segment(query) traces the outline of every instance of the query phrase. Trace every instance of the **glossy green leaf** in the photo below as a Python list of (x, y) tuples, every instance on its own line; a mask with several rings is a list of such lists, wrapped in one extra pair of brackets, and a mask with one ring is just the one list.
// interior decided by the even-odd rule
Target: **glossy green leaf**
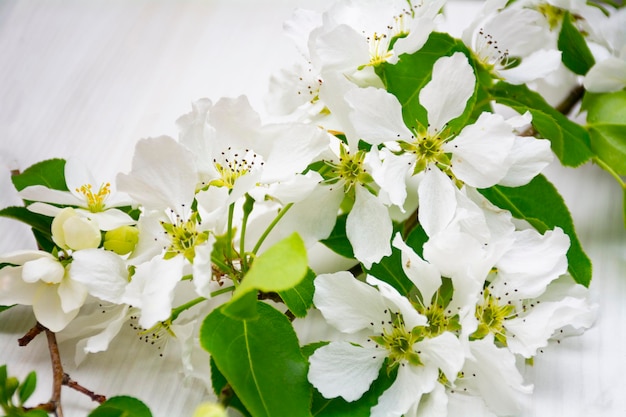
[(303, 280), (299, 284), (292, 288), (282, 291), (277, 292), (295, 317), (302, 317), (306, 316), (308, 311), (313, 305), (314, 285), (315, 273), (309, 269)]
[(51, 235), (51, 228), (52, 218), (47, 216), (31, 212), (27, 208), (19, 206), (11, 206), (0, 210), (0, 216), (20, 221), (31, 226), (33, 229), (45, 234)]
[(254, 260), (252, 265), (240, 284), (234, 292), (231, 302), (225, 306), (224, 313), (239, 318), (251, 318), (255, 316), (256, 298), (257, 291), (272, 292), (286, 291), (298, 285), (307, 274), (308, 268), (307, 251), (301, 238), (296, 232), (271, 247)]
[(559, 34), (557, 45), (562, 54), (561, 58), (564, 65), (573, 72), (579, 75), (585, 75), (596, 62), (583, 36), (574, 24), (574, 18), (568, 10), (563, 17), (561, 30)]
[(392, 246), (392, 254), (383, 258), (379, 263), (373, 264), (369, 270), (366, 270), (367, 273), (391, 285), (398, 290), (401, 294), (406, 295), (410, 292), (414, 285), (406, 275), (402, 267), (401, 251)]
[(91, 412), (88, 417), (152, 417), (152, 414), (148, 407), (142, 402), (135, 398), (127, 396), (115, 396), (117, 397), (112, 397), (103, 403)]
[(602, 124), (609, 124), (622, 125), (626, 124), (626, 90), (622, 90), (617, 92), (607, 93), (601, 93), (595, 94), (586, 92), (582, 102), (582, 110), (587, 110), (587, 122), (589, 125)]
[[(444, 33), (433, 32), (423, 47), (418, 51), (412, 54), (402, 54), (397, 64), (393, 65), (386, 63), (377, 68), (377, 73), (385, 84), (388, 91), (396, 96), (402, 105), (404, 121), (410, 127), (416, 127), (416, 123), (424, 127), (428, 125), (426, 110), (419, 102), (419, 93), (432, 77), (433, 66), (438, 59), (444, 56), (449, 56), (457, 52), (462, 52), (470, 58), (471, 54), (463, 42)], [(468, 102), (466, 111), (462, 115), (448, 123), (448, 129), (458, 132), (467, 122), (472, 112), (473, 107), (476, 101), (476, 93)], [(472, 59), (468, 58), (472, 64)]]
[(626, 175), (626, 125), (611, 125), (597, 124), (589, 128), (592, 149), (601, 160), (610, 167), (613, 171), (619, 175)]
[(523, 85), (511, 85), (504, 82), (499, 82), (490, 90), (492, 98), (499, 103), (512, 108), (521, 114), (529, 110), (533, 117), (532, 124), (541, 137), (550, 140), (552, 149), (563, 165), (575, 167), (580, 165), (589, 160), (593, 155), (590, 146), (590, 138), (586, 130), (579, 125), (572, 121), (552, 107), (537, 93), (532, 91)]
[(224, 376), (219, 370), (212, 356), (210, 360), (211, 372), (211, 382), (214, 392), (220, 401), (225, 403), (226, 406), (231, 407), (237, 410), (246, 417), (250, 417), (250, 414), (240, 400)]
[(540, 175), (524, 186), (512, 188), (511, 187), (495, 186), (488, 189), (478, 190), (488, 199), (497, 206), (510, 211), (514, 217), (528, 221), (531, 225), (541, 233), (558, 226), (569, 236), (571, 244), (567, 254), (570, 273), (576, 282), (586, 286), (590, 284), (592, 273), (592, 266), (590, 260), (584, 251), (576, 234), (571, 216), (565, 203), (555, 187), (544, 177), (544, 176)]
[(15, 187), (19, 191), (29, 186), (36, 185), (42, 185), (52, 189), (67, 191), (68, 189), (65, 180), (64, 172), (65, 164), (65, 160), (61, 159), (50, 159), (33, 165), (20, 174), (12, 176), (12, 180)]
[(297, 337), (287, 317), (276, 309), (262, 302), (257, 302), (258, 318), (251, 320), (237, 320), (226, 315), (219, 309), (215, 310), (205, 318), (200, 333), (200, 344), (210, 353), (218, 368), (251, 415), (255, 417), (310, 417), (311, 389), (307, 380), (308, 363), (301, 353)]
[(37, 377), (35, 372), (31, 371), (20, 385), (18, 389), (18, 395), (20, 402), (20, 404), (24, 404), (31, 396), (34, 392), (36, 387), (37, 381)]
[(323, 244), (336, 253), (347, 258), (354, 258), (354, 254), (352, 246), (347, 236), (346, 229), (347, 213), (337, 216), (337, 220), (331, 233), (328, 238), (321, 241), (322, 245)]

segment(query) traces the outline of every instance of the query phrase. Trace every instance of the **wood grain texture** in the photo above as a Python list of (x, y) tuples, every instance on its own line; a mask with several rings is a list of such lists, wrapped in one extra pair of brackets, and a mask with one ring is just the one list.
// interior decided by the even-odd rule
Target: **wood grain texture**
[[(332, 1), (278, 0), (248, 1), (80, 0), (5, 0), (0, 3), (0, 167), (0, 207), (18, 203), (7, 176), (10, 169), (23, 169), (38, 161), (54, 157), (77, 157), (87, 162), (98, 175), (114, 180), (115, 173), (129, 170), (134, 144), (140, 138), (167, 134), (176, 136), (175, 118), (189, 110), (192, 100), (246, 94), (257, 109), (262, 105), (269, 75), (292, 61), (298, 53), (282, 32), (282, 23), (296, 6), (322, 10)], [(591, 165), (574, 170), (552, 165), (546, 174), (560, 189), (570, 207), (583, 244), (595, 265), (590, 297), (600, 305), (597, 325), (580, 337), (567, 339), (546, 349), (525, 372), (528, 381), (535, 384), (535, 393), (523, 417), (626, 416), (626, 302), (626, 237), (621, 218), (621, 191), (608, 175)], [(126, 394), (145, 400), (157, 417), (190, 416), (197, 402), (210, 397), (200, 385), (187, 386), (177, 374), (178, 362), (172, 358), (160, 358), (127, 328), (108, 352), (89, 357), (77, 370), (73, 364), (72, 344), (61, 344), (64, 365), (72, 377), (94, 391), (105, 395)], [(50, 367), (44, 337), (23, 349), (16, 342), (34, 323), (28, 308), (16, 308), (0, 315), (0, 364), (8, 362), (10, 372), (23, 376), (33, 368), (39, 372), (38, 400), (46, 401), (49, 395)], [(33, 246), (25, 228), (0, 218), (0, 253)], [(63, 393), (67, 417), (85, 416), (93, 406), (86, 397), (66, 389)], [(467, 22), (466, 11), (476, 8), (476, 2), (451, 2), (451, 26), (456, 29)]]

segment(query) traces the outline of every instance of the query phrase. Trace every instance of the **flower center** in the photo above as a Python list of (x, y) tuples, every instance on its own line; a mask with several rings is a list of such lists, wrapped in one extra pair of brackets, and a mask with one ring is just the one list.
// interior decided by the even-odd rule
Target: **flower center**
[(427, 317), (428, 321), (428, 326), (423, 329), (424, 337), (433, 338), (441, 334), (446, 331), (454, 331), (460, 329), (460, 325), (458, 315), (450, 316), (443, 306), (439, 304), (432, 304), (425, 308), (417, 308), (419, 313)]
[(446, 141), (438, 135), (432, 135), (426, 134), (419, 137), (413, 142), (399, 142), (399, 144), (404, 151), (415, 155), (416, 159), (416, 164), (414, 170), (414, 175), (426, 169), (427, 166), (432, 163), (439, 164), (441, 169), (446, 170), (450, 164), (450, 159), (443, 149), (443, 145)]
[(504, 49), (493, 36), (481, 28), (478, 33), (474, 49), (478, 58), (485, 68), (491, 72), (492, 70), (496, 69), (500, 70), (514, 67), (519, 64), (519, 60), (510, 56), (508, 49)]
[(340, 151), (339, 163), (324, 161), (331, 169), (330, 177), (328, 178), (329, 182), (340, 182), (344, 184), (346, 191), (348, 191), (353, 188), (353, 186), (360, 183), (365, 184), (372, 182), (373, 179), (363, 166), (366, 152), (361, 150), (353, 154), (346, 150), (344, 146), (341, 146)]
[(187, 221), (181, 219), (179, 215), (176, 215), (172, 223), (160, 222), (163, 228), (171, 241), (170, 246), (166, 248), (164, 259), (170, 259), (182, 253), (191, 264), (195, 256), (195, 246), (207, 241), (208, 237), (208, 232), (199, 232), (196, 226), (200, 224), (197, 212), (194, 212)]
[(423, 365), (418, 352), (414, 350), (414, 345), (424, 338), (423, 327), (419, 325), (410, 331), (406, 328), (402, 319), (399, 315), (394, 315), (391, 326), (383, 329), (383, 333), (379, 336), (374, 336), (370, 338), (379, 345), (385, 348), (389, 353), (389, 369), (392, 369), (401, 364), (407, 362), (414, 366)]
[(234, 150), (229, 146), (227, 150), (222, 152), (219, 158), (213, 158), (214, 165), (219, 177), (211, 181), (209, 185), (214, 185), (220, 187), (226, 187), (230, 189), (234, 187), (236, 180), (250, 172), (257, 166), (263, 166), (264, 162), (260, 160), (261, 158), (255, 153), (248, 149), (241, 151)]
[(547, 3), (543, 3), (536, 6), (536, 10), (543, 14), (547, 21), (549, 25), (551, 30), (557, 29), (565, 14), (565, 10)]
[(95, 213), (104, 211), (105, 202), (110, 193), (110, 183), (105, 183), (100, 186), (97, 192), (94, 193), (93, 188), (91, 184), (86, 184), (76, 189), (76, 192), (81, 194), (84, 196), (87, 203), (87, 206), (90, 211)]
[(506, 330), (504, 326), (505, 320), (515, 316), (515, 306), (508, 304), (500, 305), (499, 300), (489, 293), (489, 289), (483, 290), (483, 303), (478, 305), (475, 312), (475, 315), (479, 322), (477, 330), (469, 337), (474, 340), (483, 338), (490, 333), (494, 334), (495, 339), (506, 346)]

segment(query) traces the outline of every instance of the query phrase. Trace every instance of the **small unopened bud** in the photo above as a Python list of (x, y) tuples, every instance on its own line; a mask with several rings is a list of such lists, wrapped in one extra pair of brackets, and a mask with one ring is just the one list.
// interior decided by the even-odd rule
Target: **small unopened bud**
[(97, 248), (101, 242), (101, 233), (96, 223), (89, 219), (80, 215), (77, 211), (70, 207), (67, 207), (60, 211), (55, 217), (52, 222), (51, 228), (53, 241), (60, 247), (64, 249), (80, 250), (91, 248)]
[(131, 253), (134, 249), (139, 239), (139, 231), (136, 227), (130, 226), (122, 226), (106, 232), (105, 234), (103, 247), (107, 250), (113, 251), (119, 255), (125, 255)]
[(227, 417), (226, 411), (222, 405), (215, 403), (201, 403), (196, 409), (192, 417)]

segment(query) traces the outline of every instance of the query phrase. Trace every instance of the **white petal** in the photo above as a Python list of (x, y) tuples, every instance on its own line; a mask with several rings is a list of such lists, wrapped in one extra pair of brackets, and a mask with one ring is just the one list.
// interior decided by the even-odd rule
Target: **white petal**
[(262, 181), (266, 183), (289, 180), (293, 175), (302, 173), (329, 144), (329, 135), (321, 129), (315, 126), (294, 123), (281, 125), (267, 125), (262, 131), (265, 140), (273, 144), (265, 159)]
[(111, 208), (113, 209), (108, 209), (101, 212), (91, 212), (86, 210), (78, 209), (76, 211), (95, 222), (99, 230), (106, 231), (112, 230), (125, 225), (133, 225), (137, 222), (126, 213), (118, 209)]
[(381, 294), (374, 288), (356, 279), (348, 271), (342, 271), (337, 273), (320, 275), (314, 280), (315, 290), (313, 302), (322, 313), (324, 317), (332, 326), (345, 333), (355, 333), (364, 329), (373, 328), (375, 333), (382, 331), (382, 324), (389, 319), (389, 314), (385, 313), (387, 307)]
[(505, 80), (514, 85), (521, 84), (546, 77), (557, 69), (561, 63), (561, 52), (556, 50), (539, 50), (523, 58), (520, 64), (516, 67), (499, 71), (500, 74)]
[[(416, 18), (411, 19), (411, 22), (408, 36), (398, 39), (394, 45), (393, 49), (395, 53), (395, 56), (399, 56), (405, 53), (411, 54), (421, 49), (434, 29), (435, 27), (435, 22), (433, 16), (426, 16), (428, 17)], [(428, 7), (422, 3), (420, 9)], [(442, 1), (439, 2), (443, 8)], [(430, 2), (427, 4), (434, 3), (435, 2)]]
[(507, 343), (510, 350), (527, 358), (534, 356), (538, 349), (547, 346), (549, 340), (558, 329), (569, 326), (579, 329), (585, 329), (591, 326), (596, 316), (595, 307), (590, 305), (585, 298), (567, 297), (559, 301), (546, 301), (534, 304), (527, 313), (516, 318), (505, 321), (506, 330), (512, 335), (507, 338)]
[(59, 284), (62, 280), (65, 274), (65, 270), (62, 264), (56, 259), (45, 257), (26, 262), (23, 267), (22, 274), (22, 278), (25, 282), (34, 283), (38, 281), (41, 281), (47, 284)]
[(193, 266), (193, 281), (196, 293), (202, 297), (211, 298), (211, 292), (216, 290), (215, 286), (219, 286), (213, 278), (211, 256), (212, 251), (215, 241), (215, 237), (212, 233), (206, 242), (195, 247), (195, 254)]
[(18, 193), (23, 200), (52, 203), (63, 205), (82, 206), (86, 203), (83, 199), (79, 199), (70, 192), (51, 189), (41, 185), (33, 185), (25, 188)]
[(366, 268), (370, 268), (372, 264), (380, 261), (383, 257), (391, 254), (391, 247), (390, 242), (393, 228), (388, 209), (381, 203), (379, 199), (364, 188), (360, 186), (356, 186), (356, 196), (354, 205), (348, 215), (346, 225), (346, 233), (354, 251), (355, 258), (362, 262)]
[(583, 82), (585, 88), (589, 91), (597, 93), (618, 91), (622, 89), (626, 86), (626, 60), (613, 57), (608, 58), (599, 62), (589, 70)]
[[(422, 399), (415, 409), (412, 415), (410, 410), (408, 415), (419, 417), (448, 417), (448, 396), (443, 385), (439, 384), (436, 384), (433, 390), (429, 393), (422, 397)], [(476, 417), (473, 413), (472, 416)]]
[(381, 295), (386, 299), (391, 310), (402, 315), (402, 317), (407, 329), (413, 329), (414, 327), (427, 325), (427, 318), (419, 313), (406, 297), (402, 296), (396, 289), (389, 284), (372, 276), (368, 275), (366, 281), (371, 285), (377, 286)]
[(387, 195), (390, 202), (399, 207), (403, 207), (407, 196), (407, 177), (413, 165), (414, 159), (411, 155), (406, 154), (396, 155), (392, 153), (385, 147), (380, 153), (383, 158), (382, 165), (373, 167), (371, 174), (376, 182), (381, 188), (379, 192), (379, 196)]
[(422, 296), (423, 301), (427, 306), (431, 301), (433, 296), (442, 284), (441, 277), (438, 268), (425, 261), (416, 254), (402, 239), (399, 233), (394, 238), (392, 245), (401, 251), (402, 267), (407, 276), (417, 288)]
[(79, 198), (84, 198), (84, 196), (77, 191), (81, 186), (90, 184), (96, 188), (100, 186), (87, 167), (82, 161), (74, 158), (70, 158), (66, 162), (64, 171), (66, 184), (70, 192), (77, 196)]
[(61, 300), (57, 291), (57, 286), (40, 285), (33, 301), (33, 310), (37, 321), (53, 332), (58, 332), (62, 330), (77, 316), (79, 309), (71, 310), (73, 311), (64, 312), (61, 304)]
[(407, 412), (411, 407), (419, 402), (422, 395), (433, 390), (437, 381), (438, 373), (436, 368), (428, 366), (411, 366), (405, 363), (400, 365), (396, 379), (390, 387), (379, 397), (379, 401), (371, 410), (371, 417), (396, 417), (401, 416)]
[(512, 187), (517, 187), (525, 185), (553, 161), (553, 154), (548, 140), (541, 139), (537, 139), (533, 137), (526, 137), (516, 136), (506, 164), (509, 168), (506, 174), (497, 184)]
[(453, 153), (452, 160), (452, 170), (457, 177), (468, 185), (478, 188), (486, 188), (494, 185), (504, 177), (509, 168), (505, 164), (514, 142), (514, 136), (511, 126), (499, 115), (488, 113), (482, 113), (477, 121), (473, 124), (465, 127), (458, 136), (444, 146), (445, 150)]
[(67, 313), (80, 309), (84, 302), (88, 294), (86, 289), (83, 284), (75, 281), (68, 277), (66, 277), (58, 286), (58, 295), (61, 301), (62, 310)]
[(347, 342), (331, 342), (330, 344), (320, 347), (309, 359), (310, 365), (308, 375), (308, 379), (326, 399), (340, 396), (347, 401), (354, 401), (360, 398), (369, 388), (372, 382), (377, 378), (380, 369), (386, 357), (384, 350), (356, 346)]
[(428, 236), (432, 236), (441, 231), (448, 225), (453, 218), (457, 205), (454, 186), (448, 177), (435, 167), (428, 167), (418, 189), (419, 203), (418, 219)]
[(122, 302), (141, 309), (141, 316), (138, 323), (147, 330), (157, 323), (170, 317), (172, 306), (173, 290), (182, 277), (184, 259), (181, 255), (169, 260), (155, 258), (148, 262), (137, 266), (135, 273), (122, 298)]
[(418, 342), (415, 346), (415, 350), (421, 351), (420, 357), (425, 366), (433, 366), (443, 372), (448, 380), (452, 382), (456, 380), (458, 372), (460, 372), (465, 359), (464, 355), (464, 351), (458, 338), (450, 332), (444, 332), (438, 336)]
[[(137, 142), (133, 159), (131, 172), (127, 174), (118, 174), (117, 181), (119, 189), (127, 193), (148, 209), (163, 210), (170, 208), (182, 215), (186, 214), (194, 197), (197, 180), (197, 174), (194, 164), (194, 154), (171, 138), (163, 136), (156, 138), (144, 139)], [(186, 205), (186, 209), (182, 207)]]
[(524, 385), (524, 380), (516, 365), (516, 358), (508, 349), (495, 347), (493, 336), (489, 334), (486, 338), (469, 343), (472, 357), (466, 361), (466, 365), (463, 370), (466, 378), (459, 379), (459, 389), (467, 382), (467, 386), (478, 392), (490, 409), (498, 415), (517, 415), (520, 411), (520, 407), (523, 401), (528, 399), (527, 395), (532, 392), (532, 385)]
[(105, 301), (119, 303), (121, 297), (128, 282), (129, 274), (124, 260), (118, 255), (112, 252), (99, 249), (87, 249), (74, 252), (73, 259), (69, 272), (71, 279), (84, 285), (90, 295)]
[(34, 295), (38, 285), (37, 283), (27, 283), (22, 278), (22, 267), (7, 267), (0, 269), (0, 305), (9, 306), (15, 304), (28, 305), (32, 305)]
[(419, 98), (420, 103), (428, 112), (429, 132), (436, 132), (441, 130), (443, 126), (453, 119), (461, 115), (465, 109), (467, 102), (472, 95), (474, 91), (476, 81), (473, 70), (464, 54), (457, 52), (451, 56), (439, 58), (434, 64), (431, 81), (420, 91)]
[(406, 127), (402, 118), (402, 108), (400, 103), (396, 97), (383, 89), (370, 87), (364, 88), (353, 89), (347, 92), (345, 96), (346, 101), (351, 105), (352, 109), (349, 117), (353, 124), (359, 138), (370, 144), (375, 145), (388, 141), (392, 141), (400, 140), (411, 141), (412, 135), (411, 131)]
[(347, 25), (342, 24), (331, 30), (318, 29), (312, 32), (309, 45), (313, 65), (325, 72), (334, 72), (338, 73), (355, 71), (361, 65), (369, 63), (370, 58), (368, 45), (364, 37), (354, 29)]
[(497, 294), (506, 299), (505, 293), (515, 289), (515, 298), (520, 299), (534, 299), (543, 293), (550, 282), (556, 279), (567, 271), (568, 264), (566, 255), (570, 245), (570, 239), (559, 227), (552, 231), (547, 231), (543, 236), (532, 228), (514, 233), (515, 240), (512, 247), (496, 264), (498, 271), (498, 280), (494, 282)]

